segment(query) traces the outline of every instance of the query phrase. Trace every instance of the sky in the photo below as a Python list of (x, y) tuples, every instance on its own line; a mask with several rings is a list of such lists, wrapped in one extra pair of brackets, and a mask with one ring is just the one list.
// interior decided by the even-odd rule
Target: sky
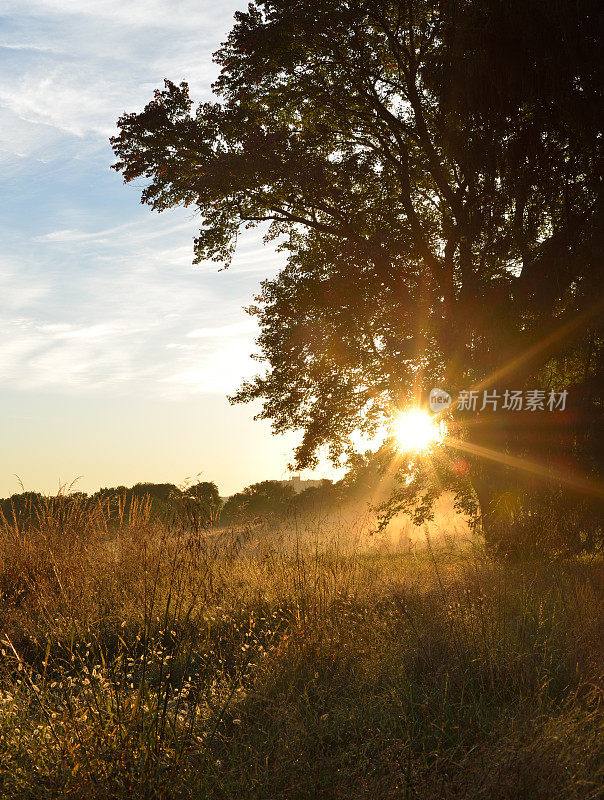
[[(49, 493), (76, 480), (75, 488), (90, 492), (101, 486), (130, 485), (140, 481), (182, 483), (189, 479), (214, 480), (224, 496), (258, 480), (284, 478), (298, 435), (272, 437), (269, 423), (252, 420), (258, 406), (230, 406), (226, 396), (259, 367), (251, 358), (257, 324), (244, 311), (264, 279), (275, 274), (284, 258), (262, 244), (260, 231), (245, 232), (231, 268), (222, 271), (214, 261), (193, 266), (193, 237), (199, 225), (190, 210), (179, 209), (159, 214), (140, 204), (141, 184), (125, 184), (110, 166), (115, 160), (108, 141), (122, 112), (140, 111), (166, 77), (176, 83), (187, 79), (194, 101), (209, 100), (217, 69), (211, 57), (232, 26), (234, 10), (245, 7), (245, 1), (173, 0), (0, 0), (0, 498), (24, 488)], [(325, 464), (305, 477), (338, 476)]]

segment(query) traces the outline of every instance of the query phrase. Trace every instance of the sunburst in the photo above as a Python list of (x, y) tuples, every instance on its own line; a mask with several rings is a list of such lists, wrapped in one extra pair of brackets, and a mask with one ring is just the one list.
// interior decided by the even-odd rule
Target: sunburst
[(428, 451), (435, 445), (441, 442), (444, 436), (443, 425), (425, 411), (418, 409), (410, 409), (397, 415), (392, 424), (392, 431), (397, 448), (402, 453), (420, 453)]

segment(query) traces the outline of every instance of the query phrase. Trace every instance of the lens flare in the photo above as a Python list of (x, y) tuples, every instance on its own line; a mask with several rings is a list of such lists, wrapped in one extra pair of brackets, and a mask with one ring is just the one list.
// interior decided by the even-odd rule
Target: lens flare
[(412, 409), (399, 414), (393, 422), (393, 434), (399, 452), (420, 452), (429, 450), (431, 446), (441, 441), (443, 437), (442, 425), (437, 422), (426, 412), (419, 409)]

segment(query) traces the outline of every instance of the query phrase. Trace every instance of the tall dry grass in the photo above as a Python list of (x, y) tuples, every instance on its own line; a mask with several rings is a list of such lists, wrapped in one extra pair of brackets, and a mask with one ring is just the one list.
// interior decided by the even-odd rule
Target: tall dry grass
[(143, 505), (112, 525), (104, 508), (68, 508), (58, 498), (22, 527), (0, 520), (0, 795), (9, 798), (524, 798), (597, 798), (603, 782), (601, 690), (602, 685), (603, 565), (576, 560), (551, 565), (534, 562), (512, 567), (489, 561), (479, 547), (440, 547), (411, 552), (351, 548), (348, 536), (315, 529), (311, 538), (299, 532), (298, 546), (279, 547), (279, 536), (265, 530), (222, 532), (203, 537), (153, 523)]

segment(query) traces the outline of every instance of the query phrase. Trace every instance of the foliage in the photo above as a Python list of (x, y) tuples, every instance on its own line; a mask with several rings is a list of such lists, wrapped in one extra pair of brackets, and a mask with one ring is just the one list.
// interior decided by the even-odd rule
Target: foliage
[(17, 532), (32, 527), (43, 528), (51, 518), (54, 524), (61, 517), (65, 528), (69, 519), (71, 527), (78, 527), (80, 519), (91, 519), (95, 516), (102, 516), (108, 529), (140, 519), (141, 515), (148, 520), (160, 521), (166, 524), (183, 523), (187, 529), (209, 527), (219, 515), (221, 502), (217, 486), (212, 482), (201, 482), (185, 488), (179, 488), (173, 484), (157, 484), (142, 482), (130, 488), (123, 486), (100, 489), (90, 496), (85, 493), (62, 489), (54, 496), (47, 496), (34, 492), (22, 492), (0, 500), (0, 518)]
[[(576, 396), (589, 390), (592, 415), (601, 420), (603, 405), (601, 304), (594, 306), (594, 288), (602, 282), (601, 116), (602, 76), (600, 53), (603, 14), (595, 0), (579, 4), (534, 0), (502, 4), (493, 0), (308, 2), (304, 0), (257, 0), (242, 13), (216, 57), (222, 71), (214, 88), (220, 102), (201, 104), (193, 113), (187, 85), (167, 83), (141, 113), (124, 114), (112, 142), (125, 180), (146, 179), (142, 200), (160, 211), (174, 205), (195, 205), (204, 223), (195, 245), (196, 260), (210, 258), (229, 263), (240, 229), (268, 222), (268, 240), (277, 239), (289, 255), (286, 267), (263, 287), (250, 311), (260, 322), (259, 343), (267, 370), (236, 393), (235, 401), (263, 400), (260, 417), (272, 420), (276, 432), (300, 428), (304, 435), (295, 457), (299, 468), (315, 464), (319, 447), (327, 444), (336, 463), (346, 451), (352, 431), (373, 432), (377, 424), (436, 384), (453, 392), (472, 386), (564, 388), (579, 374)], [(595, 436), (583, 426), (567, 442), (553, 434), (547, 455), (566, 453), (579, 473), (597, 468), (587, 456)], [(466, 466), (486, 519), (494, 496), (489, 465), (470, 455)], [(531, 442), (511, 429), (497, 443), (500, 450), (531, 458)], [(473, 443), (489, 447), (492, 419), (484, 413), (466, 434)], [(445, 485), (459, 483), (453, 455)]]
[(261, 482), (250, 485), (240, 492), (233, 495), (226, 501), (222, 510), (221, 519), (222, 524), (235, 524), (253, 520), (258, 517), (271, 518), (282, 516), (291, 505), (295, 494), (292, 487), (275, 480), (266, 480)]
[(341, 482), (335, 484), (330, 480), (324, 478), (319, 486), (312, 486), (305, 489), (295, 497), (293, 507), (297, 515), (324, 513), (329, 513), (340, 507), (345, 503), (347, 498)]
[(173, 501), (179, 510), (182, 517), (185, 529), (197, 531), (210, 529), (220, 518), (222, 503), (217, 486), (214, 482), (199, 482), (172, 496)]

